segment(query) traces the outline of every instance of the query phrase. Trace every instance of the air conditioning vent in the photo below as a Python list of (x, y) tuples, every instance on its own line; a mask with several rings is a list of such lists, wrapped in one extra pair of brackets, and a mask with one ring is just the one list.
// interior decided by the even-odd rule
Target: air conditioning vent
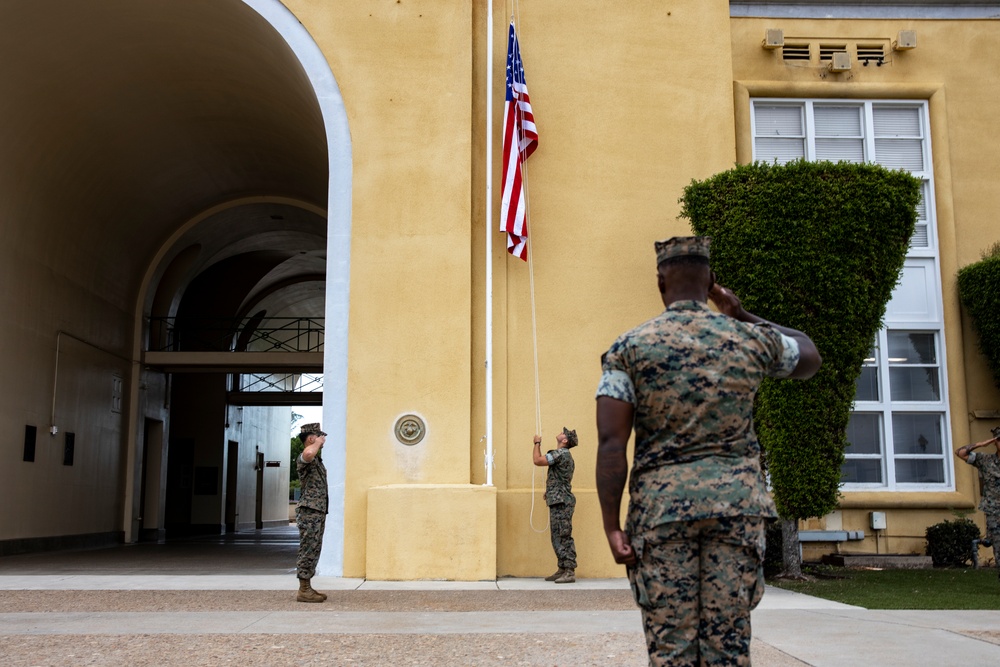
[(859, 61), (863, 61), (867, 59), (877, 60), (885, 57), (885, 51), (883, 45), (863, 45), (859, 44), (856, 48), (857, 52), (857, 58)]
[(799, 45), (786, 44), (782, 50), (782, 57), (784, 61), (810, 61), (810, 48), (808, 44), (797, 44)]
[(829, 62), (833, 60), (833, 54), (839, 52), (846, 52), (847, 47), (846, 44), (828, 45), (821, 44), (819, 48), (820, 58), (820, 62)]

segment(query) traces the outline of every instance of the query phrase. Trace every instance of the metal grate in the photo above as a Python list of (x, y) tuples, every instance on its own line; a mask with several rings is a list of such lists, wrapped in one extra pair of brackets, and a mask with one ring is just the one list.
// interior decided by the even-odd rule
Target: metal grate
[(838, 44), (834, 45), (828, 44), (820, 44), (819, 48), (820, 62), (827, 62), (832, 61), (834, 52), (846, 52), (847, 48), (846, 44)]
[(866, 64), (870, 62), (879, 65), (885, 62), (885, 50), (884, 45), (866, 45), (858, 44), (856, 48), (857, 56), (858, 61)]
[(784, 61), (810, 61), (810, 46), (807, 44), (786, 44), (782, 50), (782, 57)]
[(250, 373), (239, 375), (239, 391), (250, 393), (277, 392), (288, 392), (311, 393), (323, 391), (323, 375), (311, 373)]
[(288, 318), (279, 317), (267, 318), (254, 325), (248, 319), (216, 318), (149, 317), (149, 328), (147, 351), (259, 351), (318, 352), (323, 350), (324, 332), (324, 318)]

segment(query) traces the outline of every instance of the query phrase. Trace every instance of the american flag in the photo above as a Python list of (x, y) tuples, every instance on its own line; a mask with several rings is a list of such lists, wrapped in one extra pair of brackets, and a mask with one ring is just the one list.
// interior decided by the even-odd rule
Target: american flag
[(507, 252), (527, 261), (527, 213), (522, 164), (537, 148), (538, 136), (533, 116), (515, 28), (513, 20), (509, 27), (506, 69), (506, 90), (504, 112), (503, 156), (504, 170), (502, 175), (501, 232), (507, 233)]

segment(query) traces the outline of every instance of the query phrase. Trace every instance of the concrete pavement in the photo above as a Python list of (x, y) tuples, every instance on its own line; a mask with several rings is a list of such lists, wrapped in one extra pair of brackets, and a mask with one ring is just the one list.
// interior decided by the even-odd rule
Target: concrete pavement
[[(294, 602), (294, 540), (274, 533), (268, 536), (179, 545), (140, 545), (88, 551), (0, 557), (0, 654), (9, 665), (158, 665), (273, 664), (640, 665), (646, 663), (639, 618), (625, 579), (583, 579), (561, 587), (532, 577), (480, 582), (384, 582), (345, 578), (316, 577), (313, 586), (330, 594), (327, 604), (309, 605)], [(1000, 611), (870, 611), (769, 587), (753, 617), (753, 659), (757, 667), (892, 665), (985, 665), (1000, 662)]]

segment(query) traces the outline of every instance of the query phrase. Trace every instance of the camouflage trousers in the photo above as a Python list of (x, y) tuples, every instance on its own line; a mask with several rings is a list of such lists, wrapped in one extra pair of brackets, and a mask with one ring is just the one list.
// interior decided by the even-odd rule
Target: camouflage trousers
[(300, 535), (300, 541), (296, 564), (298, 579), (309, 579), (313, 578), (322, 548), (322, 543), (325, 527), (326, 513), (303, 507), (296, 507), (296, 521)]
[[(990, 512), (985, 514), (986, 522), (986, 532), (985, 537), (992, 542), (992, 547), (995, 564), (1000, 568), (1000, 515)], [(1000, 576), (1000, 571), (997, 575)]]
[(765, 520), (759, 517), (729, 517), (694, 521), (668, 523), (631, 539), (639, 561), (627, 571), (635, 598), (641, 609), (651, 666), (679, 667), (750, 666), (751, 611), (759, 603), (764, 591), (763, 560), (765, 544)]
[(572, 534), (572, 518), (576, 504), (560, 503), (548, 506), (551, 541), (558, 563), (558, 567), (562, 569), (577, 569), (575, 544)]

